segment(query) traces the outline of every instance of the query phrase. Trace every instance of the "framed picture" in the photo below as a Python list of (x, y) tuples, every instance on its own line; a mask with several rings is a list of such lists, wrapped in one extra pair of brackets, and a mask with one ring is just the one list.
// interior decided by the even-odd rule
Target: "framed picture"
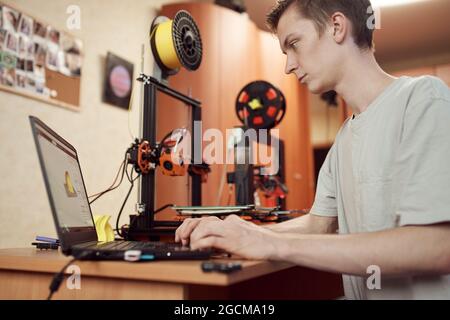
[(117, 106), (124, 109), (128, 109), (130, 101), (133, 82), (133, 77), (134, 65), (131, 63), (109, 52), (106, 59), (105, 74), (103, 96), (103, 101), (110, 104)]

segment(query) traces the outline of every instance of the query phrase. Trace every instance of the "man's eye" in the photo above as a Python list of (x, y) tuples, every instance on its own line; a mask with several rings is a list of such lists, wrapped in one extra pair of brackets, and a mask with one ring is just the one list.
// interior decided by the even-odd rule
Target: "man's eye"
[(297, 49), (298, 47), (298, 40), (294, 40), (296, 41), (292, 41), (290, 44), (290, 47), (294, 49)]

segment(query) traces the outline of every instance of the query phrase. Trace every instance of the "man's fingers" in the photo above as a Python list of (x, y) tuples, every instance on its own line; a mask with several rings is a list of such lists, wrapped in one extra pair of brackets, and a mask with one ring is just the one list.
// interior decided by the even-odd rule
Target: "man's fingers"
[(195, 250), (200, 249), (212, 248), (212, 247), (220, 249), (225, 249), (223, 246), (223, 240), (221, 237), (215, 236), (210, 236), (197, 240), (191, 242), (191, 249)]
[(198, 221), (194, 221), (197, 219), (193, 219), (189, 218), (185, 220), (184, 220), (181, 226), (176, 230), (175, 239), (176, 242), (182, 241), (183, 245), (185, 245), (186, 240), (188, 240), (193, 228), (195, 228), (196, 224), (198, 224)]
[(175, 234), (175, 242), (179, 242), (181, 240), (180, 233), (184, 226), (187, 221), (188, 220), (184, 220), (180, 226), (176, 229)]
[(194, 218), (196, 219), (190, 218), (186, 219), (182, 224), (176, 231), (175, 236), (175, 241), (178, 242), (182, 241), (182, 245), (187, 245), (189, 242), (192, 232), (198, 227), (200, 223), (205, 222), (219, 222), (221, 221), (218, 217), (210, 216), (212, 217), (200, 218)]
[(223, 230), (222, 221), (218, 220), (219, 221), (203, 220), (191, 234), (190, 236), (190, 240), (191, 244), (192, 242), (208, 236), (223, 236)]

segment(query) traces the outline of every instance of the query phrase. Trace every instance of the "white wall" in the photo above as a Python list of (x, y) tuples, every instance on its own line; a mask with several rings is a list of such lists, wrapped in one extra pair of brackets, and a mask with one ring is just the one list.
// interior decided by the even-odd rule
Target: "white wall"
[[(140, 70), (140, 60), (141, 44), (146, 43), (145, 73), (150, 73), (153, 62), (148, 43), (148, 31), (152, 20), (162, 3), (172, 2), (161, 0), (134, 0), (130, 1), (114, 0), (5, 0), (5, 2), (61, 30), (69, 31), (65, 28), (67, 19), (66, 8), (72, 4), (80, 5), (81, 11), (81, 30), (70, 32), (82, 40), (84, 45), (84, 58), (81, 91), (81, 112), (75, 112), (0, 91), (0, 248), (29, 246), (36, 235), (56, 236), (56, 234), (29, 124), (28, 115), (32, 114), (40, 118), (73, 144), (78, 150), (88, 194), (100, 191), (110, 185), (122, 160), (125, 149), (132, 142), (127, 126), (127, 111), (101, 103), (104, 60), (107, 52), (110, 51), (134, 63), (136, 75)], [(128, 190), (129, 184), (124, 181), (123, 186), (93, 204), (93, 214), (112, 214), (114, 221), (121, 204)], [(138, 127), (139, 87), (138, 87), (131, 116), (132, 132), (137, 135)], [(133, 212), (137, 193), (135, 190), (124, 211), (122, 223), (128, 223), (127, 215)]]

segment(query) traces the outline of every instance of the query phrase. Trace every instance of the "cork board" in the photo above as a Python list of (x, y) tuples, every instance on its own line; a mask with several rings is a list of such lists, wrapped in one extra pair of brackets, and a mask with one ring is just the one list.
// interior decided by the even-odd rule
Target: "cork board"
[(68, 108), (74, 110), (80, 110), (81, 67), (82, 63), (82, 45), (81, 41), (68, 33), (55, 28), (50, 24), (0, 1), (0, 90), (48, 103)]

